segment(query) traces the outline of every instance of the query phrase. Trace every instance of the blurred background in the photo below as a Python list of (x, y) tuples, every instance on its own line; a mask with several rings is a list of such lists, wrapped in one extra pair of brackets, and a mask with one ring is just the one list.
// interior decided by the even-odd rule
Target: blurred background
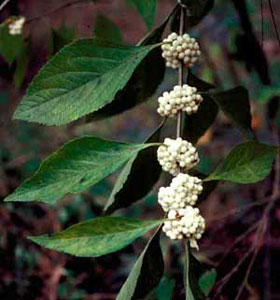
[[(110, 139), (131, 142), (142, 142), (160, 123), (160, 118), (156, 113), (157, 97), (162, 91), (170, 88), (177, 80), (177, 74), (173, 70), (166, 72), (164, 81), (149, 101), (110, 119), (92, 122), (83, 119), (66, 126), (50, 127), (24, 122), (11, 120), (11, 115), (24, 94), (26, 88), (39, 69), (64, 45), (76, 38), (93, 37), (98, 27), (113, 23), (118, 39), (127, 44), (136, 44), (147, 32), (145, 24), (131, 1), (113, 0), (17, 0), (11, 0), (0, 12), (1, 23), (13, 16), (25, 16), (26, 20), (23, 31), (23, 50), (17, 60), (10, 65), (1, 53), (5, 41), (0, 38), (0, 298), (19, 300), (107, 300), (114, 299), (146, 242), (143, 238), (121, 251), (97, 259), (77, 258), (41, 248), (27, 240), (28, 236), (58, 231), (80, 221), (99, 215), (113, 187), (117, 174), (111, 176), (82, 194), (67, 196), (53, 207), (39, 203), (3, 203), (3, 199), (36, 170), (43, 159), (70, 139), (84, 135), (92, 135)], [(280, 50), (277, 27), (280, 21), (280, 3), (276, 0), (239, 0), (217, 0), (211, 13), (197, 26), (191, 30), (191, 34), (198, 38), (204, 55), (193, 72), (204, 80), (217, 84), (222, 90), (242, 85), (249, 89), (253, 117), (252, 126), (261, 141), (274, 144), (278, 143), (280, 120), (279, 102), (280, 90)], [(256, 234), (252, 226), (262, 217), (266, 196), (271, 189), (274, 174), (258, 185), (220, 184), (200, 206), (207, 223), (207, 231), (200, 244), (200, 252), (197, 257), (207, 266), (216, 268), (218, 277), (213, 299), (234, 299), (250, 265), (250, 259), (244, 258)], [(279, 277), (280, 267), (280, 232), (279, 228), (280, 210), (277, 206), (271, 213), (268, 232), (260, 247), (249, 275), (249, 279), (240, 299), (280, 299)], [(245, 140), (221, 113), (215, 123), (198, 142), (201, 157), (200, 170), (206, 173), (210, 172), (234, 145)], [(152, 297), (157, 300), (184, 299), (181, 254), (183, 250), (180, 244), (163, 239), (162, 245), (165, 254), (166, 274), (163, 284)], [(163, 215), (155, 197), (159, 182), (149, 195), (129, 208), (115, 213), (133, 218), (155, 218)], [(159, 0), (157, 5), (156, 24), (160, 24), (175, 4), (176, 0)], [(163, 136), (174, 136), (174, 122), (170, 121), (165, 127)], [(232, 270), (243, 258), (243, 262), (233, 273)], [(224, 279), (229, 274), (229, 281)]]

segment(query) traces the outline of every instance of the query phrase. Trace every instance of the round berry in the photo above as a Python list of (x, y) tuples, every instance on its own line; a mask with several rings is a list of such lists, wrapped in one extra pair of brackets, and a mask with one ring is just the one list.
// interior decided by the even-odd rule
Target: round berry
[(163, 52), (162, 56), (166, 61), (166, 66), (176, 69), (180, 66), (181, 62), (188, 68), (191, 68), (197, 61), (201, 54), (200, 48), (196, 40), (192, 38), (187, 34), (181, 36), (176, 33), (171, 33), (165, 40), (164, 38), (161, 48)]
[(187, 141), (182, 139), (183, 138), (178, 138), (174, 140), (166, 137), (163, 144), (159, 147), (157, 152), (158, 160), (163, 170), (175, 176), (181, 172), (189, 170), (195, 166), (199, 163), (199, 159), (197, 151), (193, 145)]
[(175, 118), (179, 111), (183, 111), (190, 115), (194, 113), (198, 110), (200, 103), (204, 100), (200, 94), (197, 94), (197, 89), (186, 84), (182, 86), (176, 85), (171, 92), (164, 92), (158, 99), (159, 106), (157, 112), (163, 117)]
[(166, 187), (160, 187), (158, 195), (158, 201), (161, 206), (165, 212), (176, 209), (183, 208), (187, 205), (193, 206), (196, 202), (203, 189), (202, 185), (202, 181), (198, 177), (194, 177), (187, 174), (179, 173), (171, 182), (170, 186)]
[(205, 230), (205, 222), (204, 218), (200, 214), (199, 209), (191, 206), (185, 206), (187, 207), (174, 210), (170, 210), (168, 214), (168, 220), (164, 222), (163, 230), (166, 234), (166, 235), (172, 239), (177, 239), (179, 240), (185, 238), (190, 241), (190, 246), (194, 248), (198, 249), (197, 241), (201, 238)]

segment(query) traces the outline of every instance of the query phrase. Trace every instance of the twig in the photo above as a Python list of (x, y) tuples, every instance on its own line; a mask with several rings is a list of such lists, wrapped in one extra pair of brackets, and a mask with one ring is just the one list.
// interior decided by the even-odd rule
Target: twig
[(50, 300), (56, 300), (57, 298), (57, 293), (58, 285), (62, 275), (63, 275), (64, 271), (64, 270), (63, 266), (59, 265), (54, 270), (50, 279), (48, 283), (48, 296)]
[(261, 241), (264, 236), (264, 234), (266, 231), (267, 223), (267, 219), (265, 213), (261, 221), (258, 229), (258, 233), (256, 234), (256, 238), (254, 242), (254, 248), (253, 255), (250, 261), (249, 265), (242, 283), (234, 300), (238, 300), (242, 293), (245, 286), (250, 290), (248, 291), (252, 291), (252, 289), (248, 282), (249, 276), (258, 254), (262, 244)]
[(264, 267), (264, 299), (268, 299), (267, 300), (271, 299), (271, 287), (270, 289), (271, 282), (271, 278), (270, 274), (271, 270), (271, 266), (270, 247), (270, 222), (269, 220), (268, 227), (266, 238), (265, 250)]
[(0, 10), (1, 10), (8, 4), (10, 0), (4, 0), (2, 4), (0, 6)]
[[(277, 152), (275, 163), (275, 176), (273, 185), (273, 189), (272, 196), (276, 198), (280, 196), (280, 190), (279, 186), (280, 182), (280, 164), (279, 149)], [(276, 145), (278, 146), (280, 142), (279, 136), (277, 128), (276, 129), (274, 125), (272, 128), (272, 130), (273, 138), (275, 142)]]
[(248, 228), (245, 232), (235, 239), (234, 243), (225, 251), (222, 257), (218, 263), (217, 265), (220, 265), (231, 251), (235, 248), (235, 246), (239, 244), (245, 237), (256, 229), (258, 229), (257, 228), (259, 224), (257, 223), (254, 224)]
[(248, 210), (257, 206), (261, 206), (267, 203), (270, 199), (266, 198), (262, 200), (254, 203), (243, 205), (235, 209), (232, 209), (227, 212), (227, 213), (219, 215), (218, 214), (215, 218), (207, 219), (208, 222), (221, 221), (224, 219), (228, 218), (230, 216), (235, 214), (244, 213)]
[(275, 176), (273, 186), (273, 190), (272, 194), (270, 198), (271, 200), (264, 210), (263, 216), (259, 224), (258, 232), (257, 232), (254, 244), (254, 251), (253, 256), (248, 267), (245, 277), (242, 283), (234, 300), (238, 300), (245, 286), (246, 286), (249, 291), (252, 291), (252, 289), (248, 282), (250, 273), (262, 244), (259, 242), (264, 238), (265, 234), (269, 228), (268, 225), (270, 221), (270, 214), (275, 202), (279, 199), (279, 188), (280, 170), (279, 157), (279, 153), (277, 153), (275, 164)]
[(268, 0), (270, 12), (271, 14), (273, 24), (276, 36), (279, 46), (280, 46), (280, 39), (277, 27), (277, 25), (273, 11), (272, 3), (271, 0)]
[(261, 8), (260, 6), (261, 14), (261, 45), (263, 48), (264, 36), (264, 20), (263, 5), (263, 0), (260, 1)]
[[(184, 31), (184, 25), (186, 12), (186, 8), (182, 6), (181, 5), (180, 14), (180, 21), (179, 30), (179, 34), (182, 35)], [(181, 137), (182, 133), (182, 122), (183, 114), (181, 110), (178, 112), (177, 121), (177, 125), (176, 134), (176, 138)], [(183, 66), (184, 68), (183, 62), (180, 62), (180, 65), (178, 71), (178, 83), (181, 87), (183, 84)]]
[(240, 266), (244, 263), (251, 254), (253, 252), (253, 248), (251, 248), (248, 252), (244, 254), (241, 260), (239, 260), (239, 261), (230, 272), (219, 281), (217, 282), (217, 286), (219, 286), (215, 295), (214, 299), (216, 299), (218, 295), (220, 295), (221, 292), (224, 287), (235, 273), (239, 270)]
[[(235, 273), (239, 270), (240, 266), (246, 261), (249, 256), (253, 253), (253, 256), (250, 262), (244, 279), (239, 289), (236, 297), (235, 300), (238, 300), (247, 282), (253, 265), (257, 256), (259, 250), (261, 246), (260, 242), (263, 238), (267, 228), (267, 224), (270, 212), (279, 196), (276, 194), (272, 194), (270, 198), (271, 198), (271, 200), (265, 209), (262, 217), (258, 224), (258, 228), (254, 242), (251, 248), (250, 249), (237, 264), (225, 277), (220, 280), (217, 284), (219, 287), (215, 296), (217, 297), (221, 292), (224, 287)], [(279, 168), (277, 165), (277, 169)]]

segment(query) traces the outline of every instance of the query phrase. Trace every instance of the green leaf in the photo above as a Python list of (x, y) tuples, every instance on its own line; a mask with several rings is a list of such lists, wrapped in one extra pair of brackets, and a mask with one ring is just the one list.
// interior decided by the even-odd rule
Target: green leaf
[(117, 251), (132, 243), (135, 239), (145, 234), (156, 226), (162, 223), (162, 220), (143, 221), (117, 217), (104, 217), (89, 220), (76, 224), (61, 232), (50, 235), (45, 235), (34, 237), (29, 237), (32, 241), (46, 248), (70, 254), (81, 257), (97, 257)]
[(213, 0), (185, 0), (190, 3), (187, 4), (189, 12), (188, 22), (189, 26), (194, 26), (198, 24), (212, 9), (214, 6), (215, 1)]
[(56, 29), (52, 29), (52, 53), (54, 54), (56, 53), (62, 48), (66, 45), (73, 41), (75, 38), (75, 31), (74, 27), (70, 28), (66, 27), (64, 23), (60, 28)]
[(214, 268), (209, 271), (205, 272), (199, 279), (199, 286), (201, 290), (202, 290), (206, 297), (207, 296), (208, 296), (213, 288), (215, 284), (217, 275), (216, 271)]
[(161, 42), (162, 40), (162, 36), (167, 25), (170, 19), (177, 10), (179, 6), (177, 3), (167, 17), (165, 19), (162, 24), (153, 30), (148, 33), (139, 41), (138, 45), (142, 45), (143, 46)]
[[(87, 121), (89, 122), (106, 118), (110, 117), (114, 115), (119, 114), (140, 104), (148, 100), (154, 93), (162, 81), (164, 77), (165, 71), (165, 63), (161, 55), (161, 48), (156, 48), (151, 51), (138, 66), (135, 71), (131, 78), (128, 82), (125, 88), (117, 93), (113, 101), (98, 111), (93, 113), (87, 117)], [(151, 65), (153, 66), (151, 69)]]
[(24, 80), (29, 63), (29, 49), (28, 45), (25, 45), (18, 57), (17, 60), (16, 67), (13, 78), (14, 82), (14, 84), (17, 89), (20, 88)]
[(189, 247), (187, 242), (186, 245), (185, 261), (184, 268), (184, 281), (186, 292), (186, 300), (206, 300), (206, 299), (204, 295), (199, 286), (198, 281), (200, 270), (197, 269), (201, 266), (199, 266), (197, 261), (193, 255), (190, 252)]
[(95, 23), (94, 33), (95, 37), (106, 40), (114, 42), (117, 44), (121, 44), (123, 39), (122, 38), (122, 34), (119, 28), (115, 23), (105, 16), (101, 14), (97, 16)]
[(185, 116), (183, 126), (183, 137), (187, 140), (194, 144), (196, 144), (199, 138), (203, 136), (205, 133), (211, 126), (214, 122), (217, 116), (218, 112), (218, 107), (209, 96), (203, 94), (203, 100), (199, 107), (197, 113), (189, 116)]
[(0, 24), (0, 55), (4, 58), (7, 63), (11, 65), (20, 55), (21, 54), (24, 47), (24, 42), (22, 36), (23, 35), (11, 35), (9, 32), (8, 25), (7, 23), (4, 23)]
[(188, 71), (187, 81), (188, 85), (193, 86), (197, 88), (199, 92), (206, 92), (212, 89), (215, 89), (216, 87), (214, 84), (207, 82), (201, 79), (196, 76), (189, 70)]
[(165, 277), (163, 277), (163, 278), (158, 286), (156, 290), (156, 299), (159, 300), (172, 300), (174, 288), (175, 286), (175, 280), (170, 280), (169, 278)]
[(82, 137), (74, 140), (66, 144), (47, 158), (41, 165), (36, 173), (32, 177), (28, 179), (12, 194), (6, 198), (6, 201), (34, 201), (39, 200), (48, 203), (53, 203), (68, 193), (78, 193), (95, 184), (115, 171), (137, 153), (137, 152), (152, 145), (150, 144), (126, 144), (117, 142), (109, 141), (94, 137)]
[(156, 9), (156, 0), (131, 0), (132, 2), (136, 7), (146, 24), (148, 29), (151, 30), (153, 26), (155, 17)]
[[(148, 194), (160, 177), (161, 172), (161, 168), (157, 160), (157, 150), (154, 146), (143, 150), (133, 156), (127, 163), (119, 176), (112, 192), (104, 209), (105, 214), (110, 214), (120, 208), (128, 207), (128, 206), (142, 198)], [(155, 143), (159, 142), (161, 127), (162, 129), (163, 124), (162, 123), (146, 142), (147, 143)]]
[(210, 92), (210, 96), (216, 103), (225, 114), (243, 133), (247, 138), (252, 139), (254, 138), (254, 134), (251, 125), (252, 118), (251, 114), (250, 109), (249, 95), (247, 90), (243, 87), (236, 87), (236, 88), (229, 90), (221, 92)]
[[(203, 181), (203, 190), (201, 194), (199, 195), (198, 200), (198, 204), (200, 203), (209, 197), (210, 194), (214, 191), (218, 184), (218, 181)], [(198, 177), (203, 180), (204, 179), (208, 176), (203, 173), (198, 171), (199, 170), (194, 169), (190, 171), (190, 175)]]
[(260, 181), (270, 174), (272, 167), (273, 162), (275, 158), (278, 148), (274, 146), (263, 144), (256, 141), (249, 141), (238, 145), (232, 149), (225, 159), (216, 169), (212, 174), (205, 179), (205, 181), (218, 180), (224, 180), (244, 184), (255, 183)]
[[(203, 101), (200, 105), (197, 113), (189, 116), (187, 114), (184, 118), (183, 125), (183, 137), (192, 143), (195, 144), (198, 140), (209, 128), (214, 122), (218, 113), (218, 107), (214, 101), (206, 94), (201, 97), (203, 97)], [(204, 92), (209, 90), (215, 88), (215, 86), (198, 78), (189, 71), (187, 83), (191, 86), (193, 86), (197, 88), (199, 92)]]
[(48, 125), (61, 125), (77, 119), (85, 115), (98, 110), (113, 100), (118, 92), (124, 88), (139, 64), (156, 45), (143, 47), (125, 46), (119, 46), (113, 45), (108, 42), (95, 39), (83, 39), (75, 42), (65, 47), (60, 51), (46, 64), (35, 78), (29, 87), (25, 96), (15, 112), (14, 119), (18, 119), (42, 123)]
[(164, 264), (162, 252), (160, 246), (160, 234), (161, 230), (159, 228), (158, 230), (151, 239), (142, 253), (138, 259), (125, 283), (122, 287), (116, 299), (117, 300), (133, 300), (142, 299), (151, 291), (157, 286), (161, 279), (163, 275), (164, 269)]
[[(164, 78), (165, 70), (165, 63), (162, 57), (161, 49), (157, 48), (149, 53), (138, 66), (126, 86), (122, 91), (118, 92), (113, 102), (110, 103), (100, 110), (95, 112), (87, 117), (87, 121), (89, 122), (110, 117), (123, 112), (131, 108), (148, 100), (154, 93)], [(157, 28), (151, 32), (148, 33), (138, 44), (138, 46), (145, 46), (161, 42), (163, 33), (170, 18), (175, 11), (176, 5), (169, 15), (168, 15), (163, 23)], [(150, 68), (152, 64), (154, 68)]]
[[(192, 27), (196, 25), (210, 12), (214, 5), (215, 1), (213, 0), (180, 0), (181, 3), (187, 6), (187, 11), (188, 9), (187, 15), (185, 20), (186, 28), (188, 28)], [(179, 26), (180, 14), (180, 10), (178, 10), (175, 15), (171, 25), (172, 31), (178, 31)]]

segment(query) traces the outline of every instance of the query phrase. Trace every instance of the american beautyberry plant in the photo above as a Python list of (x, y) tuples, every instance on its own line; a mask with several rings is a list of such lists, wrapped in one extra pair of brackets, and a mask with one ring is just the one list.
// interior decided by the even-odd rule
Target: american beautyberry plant
[[(198, 207), (199, 202), (207, 197), (220, 180), (243, 184), (259, 182), (270, 174), (278, 148), (259, 142), (252, 131), (249, 98), (247, 90), (241, 86), (222, 92), (215, 86), (200, 79), (194, 75), (193, 68), (203, 54), (197, 40), (190, 36), (189, 29), (198, 24), (214, 5), (214, 0), (180, 0), (159, 27), (150, 32), (135, 46), (127, 46), (105, 39), (99, 31), (94, 38), (77, 40), (62, 48), (42, 69), (30, 85), (24, 98), (14, 113), (14, 119), (49, 125), (63, 125), (88, 115), (91, 120), (112, 116), (132, 108), (151, 97), (164, 77), (165, 69), (170, 68), (177, 72), (178, 82), (170, 91), (165, 91), (158, 99), (158, 114), (163, 118), (162, 123), (143, 144), (131, 144), (105, 140), (94, 136), (86, 136), (70, 141), (47, 158), (33, 176), (28, 179), (13, 193), (7, 197), (5, 201), (42, 201), (49, 204), (54, 204), (65, 195), (79, 193), (94, 185), (120, 168), (122, 170), (101, 216), (72, 226), (64, 231), (48, 235), (30, 237), (32, 241), (44, 247), (78, 256), (96, 257), (120, 250), (151, 230), (155, 231), (136, 263), (118, 295), (117, 300), (143, 299), (157, 287), (164, 273), (164, 261), (160, 245), (161, 230), (171, 239), (184, 242), (185, 271), (184, 280), (187, 300), (197, 300), (206, 299), (214, 283), (215, 272), (203, 274), (192, 251), (199, 251), (199, 244), (207, 225)], [(199, 156), (195, 145), (199, 139), (213, 123), (220, 109), (244, 135), (247, 141), (234, 147), (220, 165), (209, 175), (198, 173)], [(162, 171), (172, 176), (170, 184), (159, 189), (158, 202), (163, 212), (161, 220), (139, 220), (110, 216), (117, 210), (128, 206), (146, 196), (158, 180)], [(150, 30), (155, 14), (156, 0), (133, 0)], [(177, 126), (173, 136), (160, 141), (160, 132), (168, 119), (175, 119)], [(9, 35), (19, 35), (24, 23), (24, 18), (18, 18), (8, 25)], [(169, 24), (172, 30), (167, 34)]]

